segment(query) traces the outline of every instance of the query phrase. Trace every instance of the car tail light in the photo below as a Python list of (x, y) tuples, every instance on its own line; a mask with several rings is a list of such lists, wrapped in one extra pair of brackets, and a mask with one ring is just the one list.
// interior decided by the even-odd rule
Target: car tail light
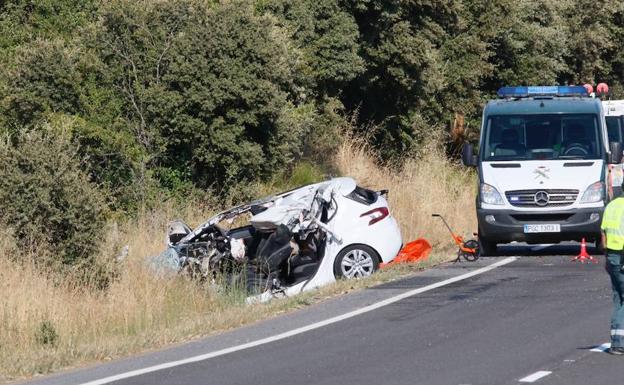
[(369, 225), (369, 226), (374, 224), (382, 220), (389, 215), (389, 211), (387, 207), (380, 207), (366, 212), (360, 215), (362, 216), (359, 217), (366, 217), (370, 218)]

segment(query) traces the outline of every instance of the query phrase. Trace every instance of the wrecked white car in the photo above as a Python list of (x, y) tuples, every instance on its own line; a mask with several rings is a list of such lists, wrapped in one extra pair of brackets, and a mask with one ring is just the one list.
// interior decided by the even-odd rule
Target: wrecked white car
[[(170, 224), (167, 239), (168, 250), (160, 256), (160, 263), (201, 278), (226, 277), (228, 282), (243, 282), (249, 294), (257, 294), (256, 300), (264, 301), (276, 296), (288, 296), (333, 282), (338, 278), (357, 278), (371, 275), (382, 264), (393, 260), (402, 246), (402, 238), (396, 221), (390, 213), (385, 191), (373, 191), (357, 186), (353, 178), (335, 178), (328, 181), (309, 185), (233, 208), (216, 215), (193, 230), (179, 220)], [(228, 227), (228, 223), (241, 225)]]

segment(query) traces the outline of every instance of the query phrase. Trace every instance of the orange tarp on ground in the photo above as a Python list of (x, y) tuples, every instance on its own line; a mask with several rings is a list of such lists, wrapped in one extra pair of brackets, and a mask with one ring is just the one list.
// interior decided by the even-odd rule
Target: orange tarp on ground
[(383, 264), (382, 267), (389, 264), (396, 263), (408, 263), (415, 262), (419, 260), (424, 259), (428, 256), (432, 249), (432, 248), (428, 241), (422, 238), (410, 242), (405, 245), (399, 252), (397, 256), (394, 260), (387, 264)]

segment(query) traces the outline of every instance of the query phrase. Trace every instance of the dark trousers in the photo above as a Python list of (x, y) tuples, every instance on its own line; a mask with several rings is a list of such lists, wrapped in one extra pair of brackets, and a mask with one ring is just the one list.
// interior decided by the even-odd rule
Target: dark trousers
[(611, 321), (611, 347), (624, 347), (624, 271), (622, 271), (622, 252), (614, 252), (609, 249), (607, 256), (606, 268), (611, 280), (613, 295), (613, 302), (614, 306)]

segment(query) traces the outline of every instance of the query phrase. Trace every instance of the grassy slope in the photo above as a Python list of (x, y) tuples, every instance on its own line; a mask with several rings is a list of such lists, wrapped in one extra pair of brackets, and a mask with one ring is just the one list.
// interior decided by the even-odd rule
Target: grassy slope
[[(137, 220), (109, 231), (108, 253), (119, 245), (128, 244), (130, 252), (121, 274), (106, 292), (74, 287), (68, 282), (56, 282), (48, 275), (41, 274), (29, 264), (17, 265), (8, 262), (7, 258), (0, 258), (0, 340), (0, 381), (44, 373), (94, 360), (105, 360), (194, 338), (246, 324), (338, 294), (395, 278), (449, 258), (449, 236), (442, 224), (431, 219), (430, 214), (436, 212), (445, 215), (453, 227), (462, 233), (469, 233), (474, 227), (474, 180), (470, 173), (451, 165), (439, 151), (428, 149), (419, 160), (407, 159), (398, 167), (378, 167), (370, 156), (364, 144), (346, 140), (336, 155), (336, 166), (342, 175), (354, 176), (364, 186), (390, 189), (391, 211), (401, 223), (404, 241), (422, 237), (429, 239), (435, 247), (433, 258), (418, 265), (392, 267), (369, 279), (357, 282), (347, 281), (290, 299), (254, 306), (252, 311), (243, 304), (241, 293), (222, 294), (209, 286), (200, 286), (181, 277), (158, 278), (144, 269), (144, 258), (162, 251), (164, 229), (167, 221), (180, 215), (195, 226), (210, 213), (209, 209), (198, 210), (193, 206), (180, 213), (166, 207), (157, 212), (146, 213)], [(7, 236), (0, 239), (0, 255), (15, 253), (14, 247)]]

